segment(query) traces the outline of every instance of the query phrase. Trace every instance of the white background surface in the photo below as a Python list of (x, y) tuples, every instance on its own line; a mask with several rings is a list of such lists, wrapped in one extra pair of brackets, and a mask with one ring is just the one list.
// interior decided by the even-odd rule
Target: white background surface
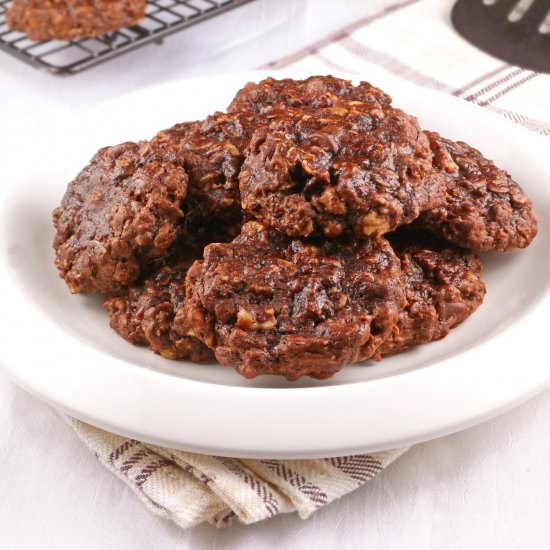
[[(364, 488), (321, 511), (304, 522), (290, 515), (255, 526), (216, 530), (206, 525), (186, 532), (150, 514), (128, 489), (100, 466), (56, 413), (0, 378), (0, 549), (111, 550), (231, 548), (389, 548), (425, 549), (548, 548), (550, 544), (547, 517), (550, 506), (550, 443), (548, 423), (550, 416), (550, 392), (489, 423), (446, 438), (417, 446)], [(383, 0), (311, 0), (260, 0), (246, 7), (167, 39), (162, 47), (152, 45), (72, 78), (56, 78), (36, 71), (0, 54), (0, 158), (22, 144), (22, 135), (32, 163), (32, 132), (35, 127), (55, 123), (56, 115), (74, 112), (91, 104), (143, 86), (181, 77), (255, 68), (295, 50), (391, 2)]]

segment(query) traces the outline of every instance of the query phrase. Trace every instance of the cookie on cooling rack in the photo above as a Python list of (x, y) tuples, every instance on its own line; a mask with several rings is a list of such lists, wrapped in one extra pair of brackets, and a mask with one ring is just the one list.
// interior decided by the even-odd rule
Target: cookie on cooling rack
[(23, 32), (32, 40), (72, 40), (78, 38), (93, 37), (116, 31), (123, 27), (135, 24), (145, 17), (145, 12), (147, 4), (146, 0), (14, 0), (5, 15), (8, 26), (11, 30)]

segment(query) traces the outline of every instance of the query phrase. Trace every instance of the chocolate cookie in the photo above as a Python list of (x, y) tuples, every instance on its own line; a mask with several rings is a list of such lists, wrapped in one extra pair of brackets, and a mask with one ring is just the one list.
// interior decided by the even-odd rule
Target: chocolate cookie
[(93, 37), (118, 30), (123, 27), (132, 25), (144, 18), (147, 4), (146, 0), (15, 0), (6, 12), (6, 22), (11, 30), (24, 32), (32, 40), (47, 40), (51, 39), (64, 40), (86, 37)]
[(385, 95), (377, 102), (378, 92), (374, 87), (369, 102), (335, 96), (314, 107), (306, 105), (273, 119), (268, 127), (258, 129), (253, 136), (240, 176), (240, 189), (243, 208), (258, 219), (292, 237), (305, 237), (318, 235), (333, 238), (348, 232), (356, 238), (365, 238), (383, 234), (415, 219), (424, 210), (438, 205), (442, 199), (441, 176), (432, 176), (432, 155), (427, 138), (414, 118), (391, 106)]
[(401, 266), (404, 278), (407, 304), (400, 314), (396, 329), (391, 337), (381, 345), (377, 353), (378, 357), (399, 353), (413, 346), (441, 339), (447, 335), (450, 330), (462, 322), (474, 312), (482, 302), (485, 294), (485, 286), (481, 279), (482, 263), (475, 254), (438, 239), (426, 232), (404, 230), (387, 236), (401, 262)]
[(202, 121), (178, 124), (157, 134), (153, 141), (172, 144), (178, 148), (183, 159), (185, 168), (189, 176), (188, 198), (185, 208), (195, 211), (195, 218), (203, 217), (206, 221), (231, 225), (240, 223), (242, 215), (238, 176), (244, 159), (246, 149), (253, 133), (260, 123), (259, 117), (251, 113), (238, 113), (234, 114), (216, 113)]
[(111, 297), (105, 301), (104, 306), (109, 315), (111, 327), (121, 336), (135, 345), (144, 345), (167, 359), (184, 359), (199, 363), (214, 361), (213, 353), (197, 339), (187, 336), (179, 337), (172, 330), (175, 312), (185, 302), (185, 276), (191, 262), (180, 262), (173, 267), (169, 266), (163, 267), (140, 284), (131, 286), (126, 296)]
[(478, 252), (491, 250), (504, 251), (528, 246), (537, 233), (537, 222), (534, 215), (531, 202), (522, 189), (506, 171), (500, 169), (477, 150), (463, 142), (454, 142), (444, 138), (434, 132), (427, 132), (434, 155), (434, 166), (443, 174), (446, 187), (445, 200), (441, 205), (422, 214), (421, 219), (423, 224), (446, 239), (458, 245)]
[(278, 80), (270, 77), (258, 83), (249, 82), (238, 92), (228, 108), (228, 112), (233, 113), (244, 111), (249, 111), (264, 115), (273, 111), (283, 111), (289, 108), (312, 110), (320, 108), (332, 107), (338, 105), (342, 100), (355, 101), (372, 105), (374, 107), (389, 106), (392, 98), (381, 90), (366, 82), (361, 82), (355, 86), (351, 81), (329, 76), (314, 76), (303, 80), (284, 79)]
[(388, 242), (380, 237), (359, 242), (337, 240), (309, 243), (292, 239), (257, 222), (248, 222), (243, 227), (241, 234), (229, 244), (212, 244), (205, 248), (204, 261), (195, 262), (187, 275), (187, 294), (185, 306), (179, 310), (174, 323), (175, 333), (196, 337), (213, 349), (220, 363), (234, 366), (244, 377), (251, 378), (261, 374), (280, 374), (291, 380), (307, 375), (317, 378), (328, 378), (346, 364), (371, 357), (393, 329), (404, 304), (404, 294), (399, 262)]
[(60, 205), (53, 213), (54, 225), (57, 231), (54, 242), (56, 253), (56, 266), (72, 292), (97, 292), (105, 294), (116, 294), (138, 279), (143, 268), (149, 262), (165, 255), (179, 235), (183, 216), (181, 205), (186, 195), (187, 177), (176, 149), (161, 144), (127, 142), (116, 146), (101, 149), (68, 187)]

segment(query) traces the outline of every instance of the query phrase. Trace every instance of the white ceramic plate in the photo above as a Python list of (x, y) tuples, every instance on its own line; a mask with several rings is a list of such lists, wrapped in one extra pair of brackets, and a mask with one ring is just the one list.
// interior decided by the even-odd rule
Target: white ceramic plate
[(452, 138), (464, 138), (513, 173), (533, 198), (540, 223), (540, 233), (530, 249), (506, 254), (489, 254), (484, 257), (487, 298), (481, 309), (447, 338), (381, 362), (350, 366), (327, 382), (304, 379), (292, 384), (277, 377), (261, 377), (248, 382), (228, 367), (171, 362), (125, 342), (110, 329), (98, 297), (70, 295), (53, 266), (51, 211), (58, 203), (67, 184), (100, 146), (148, 137), (177, 121), (198, 118), (227, 105), (236, 91), (247, 81), (262, 79), (266, 74), (253, 73), (179, 82), (140, 91), (98, 106), (82, 114), (77, 120), (63, 121), (27, 150), (9, 177), (2, 171), (2, 210), (0, 214), (1, 364), (16, 382), (63, 411), (106, 429), (156, 443), (195, 451), (245, 457), (319, 457), (380, 450), (426, 440), (468, 427), (512, 407), (545, 387), (550, 382), (550, 370), (546, 353), (550, 315), (550, 171), (531, 134), (484, 110), (440, 94), (395, 82), (375, 72), (363, 76), (393, 94), (396, 104), (419, 116), (422, 125)]

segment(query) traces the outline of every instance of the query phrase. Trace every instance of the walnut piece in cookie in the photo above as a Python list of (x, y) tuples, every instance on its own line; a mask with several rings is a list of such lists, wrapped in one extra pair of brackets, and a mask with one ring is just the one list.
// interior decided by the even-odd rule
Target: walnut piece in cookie
[(435, 237), (426, 231), (403, 229), (387, 236), (401, 262), (406, 294), (407, 304), (400, 314), (396, 329), (391, 337), (382, 344), (377, 353), (378, 358), (382, 356), (400, 353), (416, 345), (423, 344), (445, 337), (451, 330), (471, 315), (481, 304), (485, 295), (485, 286), (481, 278), (482, 264), (477, 255)]
[[(414, 220), (424, 210), (441, 204), (443, 188), (441, 175), (433, 173), (431, 152), (427, 138), (414, 118), (391, 106), (388, 96), (371, 87), (373, 91), (367, 101), (332, 95), (318, 104), (304, 99), (301, 106), (287, 111), (266, 111), (271, 118), (270, 123), (255, 132), (240, 174), (240, 189), (243, 208), (259, 220), (293, 237), (325, 236), (332, 239), (348, 232), (359, 240), (384, 234)], [(362, 87), (368, 89), (369, 85), (362, 83)]]
[(173, 332), (172, 327), (175, 313), (185, 301), (185, 275), (192, 261), (184, 261), (172, 266), (165, 266), (150, 276), (141, 284), (129, 287), (127, 295), (108, 298), (103, 304), (109, 315), (111, 327), (121, 336), (135, 345), (144, 345), (167, 359), (184, 359), (199, 363), (206, 363), (215, 360), (212, 351), (196, 338), (186, 336), (180, 337)]
[(529, 245), (537, 233), (537, 223), (530, 200), (521, 188), (506, 171), (500, 169), (477, 150), (463, 142), (454, 142), (445, 138), (434, 132), (427, 132), (434, 155), (434, 167), (443, 175), (445, 184), (445, 199), (442, 204), (423, 213), (420, 219), (422, 224), (451, 242), (477, 252), (493, 250), (502, 252), (517, 248), (523, 248)]
[(257, 222), (248, 222), (243, 227), (241, 234), (229, 244), (212, 244), (205, 248), (204, 261), (196, 261), (187, 274), (186, 304), (177, 313), (173, 326), (176, 333), (197, 338), (213, 349), (219, 363), (233, 366), (247, 379), (262, 374), (279, 374), (291, 380), (307, 375), (321, 379), (330, 377), (344, 365), (372, 357), (392, 331), (404, 304), (404, 292), (399, 261), (387, 241), (381, 237), (358, 242), (339, 239), (315, 243), (296, 240)]
[(69, 40), (85, 37), (92, 37), (116, 31), (123, 27), (135, 24), (145, 17), (147, 4), (146, 0), (15, 0), (6, 12), (6, 22), (11, 30), (24, 32), (31, 40)]
[(165, 145), (146, 142), (133, 143), (129, 142), (99, 150), (91, 161), (69, 185), (60, 205), (53, 213), (53, 221), (57, 232), (54, 241), (56, 256), (55, 262), (60, 274), (72, 292), (97, 292), (109, 295), (123, 292), (124, 288), (137, 280), (146, 264), (165, 255), (179, 234), (183, 216), (182, 205), (187, 189), (187, 177), (176, 149)]

